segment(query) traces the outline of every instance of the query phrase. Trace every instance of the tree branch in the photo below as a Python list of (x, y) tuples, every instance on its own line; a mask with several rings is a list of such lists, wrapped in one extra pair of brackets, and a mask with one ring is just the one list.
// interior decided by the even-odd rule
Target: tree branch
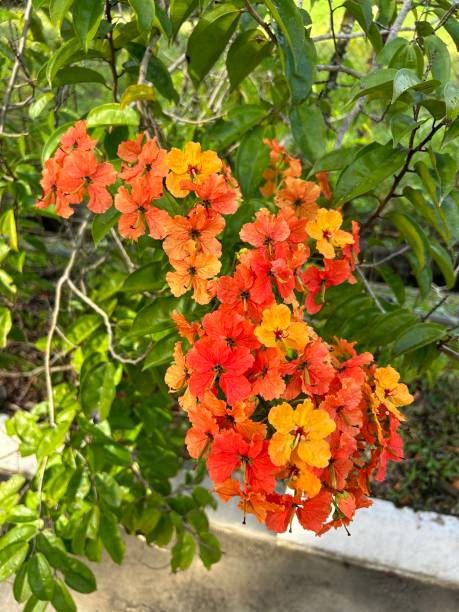
[(244, 5), (248, 13), (252, 16), (254, 20), (258, 22), (260, 26), (264, 29), (271, 41), (275, 44), (277, 44), (277, 39), (273, 32), (269, 26), (261, 17), (248, 1), (249, 0), (243, 0)]

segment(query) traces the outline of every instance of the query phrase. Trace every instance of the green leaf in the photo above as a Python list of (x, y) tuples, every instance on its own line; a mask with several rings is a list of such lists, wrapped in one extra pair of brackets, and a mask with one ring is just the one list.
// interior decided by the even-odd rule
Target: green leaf
[(0, 216), (0, 233), (3, 237), (7, 237), (9, 244), (9, 248), (15, 251), (18, 251), (18, 242), (14, 210), (10, 208), (4, 211)]
[(66, 15), (73, 4), (75, 0), (50, 0), (49, 6), (49, 10), (51, 22), (54, 27), (60, 28), (63, 20)]
[(23, 564), (20, 568), (16, 575), (13, 586), (13, 592), (15, 600), (19, 603), (23, 603), (30, 597), (32, 593), (27, 577), (27, 564)]
[(23, 612), (45, 612), (49, 602), (44, 601), (40, 601), (35, 595), (31, 595), (24, 608), (23, 607)]
[(398, 70), (394, 78), (392, 100), (392, 104), (405, 92), (411, 88), (416, 86), (419, 84), (420, 80), (414, 71), (404, 68), (399, 70)]
[(411, 133), (413, 129), (420, 125), (422, 122), (417, 122), (409, 116), (401, 114), (403, 115), (394, 115), (391, 119), (390, 126), (393, 139), (393, 143), (394, 147), (399, 144), (403, 137)]
[(197, 86), (208, 73), (222, 53), (235, 30), (240, 16), (240, 11), (238, 7), (227, 1), (225, 4), (206, 11), (198, 22), (189, 38), (186, 53), (188, 60), (188, 72), (194, 84)]
[(176, 542), (172, 548), (171, 555), (171, 567), (173, 572), (176, 572), (178, 569), (185, 570), (190, 566), (194, 557), (196, 550), (196, 544), (192, 535), (188, 532), (185, 532), (177, 536)]
[(125, 544), (120, 531), (117, 518), (113, 513), (104, 511), (103, 519), (100, 526), (100, 535), (103, 543), (112, 560), (119, 565), (122, 562), (125, 551)]
[(150, 100), (150, 101), (155, 99), (154, 89), (151, 85), (143, 84), (134, 84), (136, 85), (131, 85), (126, 88), (121, 97), (119, 105), (120, 109), (124, 109), (133, 102), (141, 100)]
[(172, 37), (175, 38), (180, 28), (183, 23), (191, 14), (198, 5), (199, 0), (170, 0), (170, 16), (172, 27)]
[(4, 581), (8, 578), (20, 568), (26, 557), (29, 549), (29, 544), (26, 542), (15, 542), (0, 551), (0, 582)]
[(112, 476), (105, 472), (101, 472), (96, 474), (95, 478), (97, 491), (102, 499), (110, 506), (115, 508), (121, 506), (122, 493), (119, 485), (115, 479)]
[(174, 86), (170, 73), (164, 63), (156, 56), (151, 56), (147, 69), (147, 80), (151, 81), (159, 93), (166, 98), (173, 101), (178, 102), (180, 97)]
[(442, 87), (450, 80), (451, 68), (451, 62), (447, 45), (438, 37), (435, 34), (424, 38), (424, 42), (426, 49), (433, 78), (441, 82)]
[(121, 290), (124, 292), (133, 293), (141, 293), (145, 291), (153, 291), (161, 289), (164, 285), (165, 281), (161, 262), (156, 261), (148, 264), (132, 272), (126, 279)]
[(446, 103), (447, 118), (452, 121), (454, 121), (458, 118), (459, 114), (459, 89), (456, 84), (452, 82), (448, 82), (445, 86), (444, 91), (445, 105)]
[(54, 593), (51, 602), (56, 611), (57, 612), (77, 612), (77, 608), (75, 603), (69, 591), (64, 583), (60, 579), (56, 579), (55, 584)]
[(139, 117), (137, 112), (132, 108), (121, 108), (120, 104), (114, 103), (108, 103), (92, 108), (89, 112), (87, 118), (87, 123), (88, 127), (110, 126), (121, 125), (128, 125), (137, 127), (139, 123)]
[[(226, 119), (220, 119), (211, 127), (206, 136), (204, 142), (205, 146), (208, 146), (217, 150), (224, 150), (230, 145), (239, 140), (250, 129), (261, 122), (267, 115), (267, 111), (260, 106), (256, 105), (241, 105), (230, 110)], [(261, 142), (259, 146), (263, 146)]]
[(74, 125), (73, 122), (67, 122), (58, 127), (49, 137), (43, 147), (42, 152), (41, 160), (42, 164), (48, 159), (52, 156), (56, 149), (62, 136), (68, 129)]
[(169, 362), (172, 360), (173, 350), (177, 337), (175, 333), (165, 336), (154, 344), (154, 345), (146, 358), (142, 369), (146, 370), (149, 368), (158, 366)]
[(10, 545), (17, 542), (24, 542), (28, 541), (36, 534), (38, 530), (38, 526), (37, 522), (30, 524), (24, 524), (14, 527), (5, 533), (0, 539), (0, 550), (4, 549)]
[(96, 413), (100, 420), (105, 420), (109, 415), (111, 406), (116, 394), (116, 386), (117, 370), (114, 364), (110, 362), (103, 362), (93, 369), (89, 370), (81, 380), (80, 399), (81, 405), (83, 410), (88, 417)]
[(199, 550), (199, 554), (202, 561), (204, 565), (207, 569), (210, 569), (212, 565), (220, 561), (221, 557), (221, 553), (220, 544), (217, 538), (213, 534), (209, 533), (200, 534)]
[(54, 592), (54, 581), (51, 568), (45, 556), (41, 553), (37, 551), (29, 560), (27, 573), (29, 584), (34, 595), (39, 599), (45, 601), (49, 601), (52, 599)]
[(142, 34), (148, 34), (151, 30), (154, 18), (155, 18), (155, 4), (154, 0), (129, 0), (129, 3), (134, 11), (135, 12), (138, 25), (139, 32)]
[(95, 577), (92, 571), (85, 564), (78, 560), (67, 555), (63, 554), (61, 560), (62, 564), (57, 568), (64, 574), (65, 583), (74, 590), (81, 593), (90, 593), (96, 590), (97, 586)]
[(315, 51), (313, 43), (306, 36), (305, 30), (301, 13), (293, 0), (264, 0), (278, 27), (278, 38), (282, 62), (290, 91), (292, 104), (300, 104), (309, 94), (313, 83), (314, 71)]
[(313, 162), (322, 156), (325, 150), (327, 130), (323, 116), (321, 111), (317, 104), (310, 104), (304, 101), (301, 105), (293, 106), (289, 116), (293, 136), (300, 150), (308, 161)]
[(369, 192), (380, 185), (382, 181), (391, 176), (402, 167), (406, 157), (406, 153), (402, 150), (396, 149), (394, 150), (391, 144), (383, 145), (377, 143), (373, 143), (363, 148), (360, 152), (358, 156), (348, 167), (343, 170), (338, 179), (334, 195), (336, 204), (340, 204), (344, 202)]
[(358, 89), (357, 93), (353, 97), (349, 102), (353, 102), (363, 96), (369, 96), (372, 98), (390, 98), (393, 91), (393, 81), (397, 71), (392, 68), (386, 68), (377, 70), (362, 78), (357, 85)]
[(5, 306), (0, 306), (0, 348), (5, 348), (7, 344), (7, 337), (12, 327), (12, 322), (11, 311)]
[(262, 60), (271, 55), (274, 45), (260, 29), (249, 29), (239, 34), (229, 48), (226, 60), (226, 65), (231, 86), (231, 89), (235, 89), (259, 64)]
[(94, 217), (91, 228), (91, 231), (95, 245), (98, 246), (101, 241), (116, 224), (119, 218), (121, 213), (115, 208), (111, 207), (104, 213), (96, 215)]
[(141, 336), (175, 327), (175, 325), (170, 316), (173, 310), (181, 303), (177, 298), (168, 297), (158, 298), (152, 303), (143, 308), (137, 315), (129, 332), (129, 336)]
[(349, 165), (355, 158), (359, 149), (356, 147), (343, 147), (338, 150), (335, 150), (325, 154), (319, 159), (315, 163), (309, 175), (312, 176), (319, 172), (328, 171), (335, 171), (340, 170)]
[(48, 92), (36, 97), (30, 106), (28, 111), (29, 117), (33, 120), (39, 117), (41, 113), (45, 110), (49, 103), (53, 100), (54, 96), (53, 92)]
[(417, 222), (411, 217), (408, 214), (400, 212), (392, 212), (388, 217), (411, 248), (415, 256), (420, 270), (424, 268), (429, 257), (429, 245), (428, 240), (423, 230)]
[(430, 254), (432, 258), (438, 266), (445, 280), (448, 289), (453, 289), (456, 283), (456, 277), (454, 267), (454, 263), (448, 251), (436, 241), (429, 239), (429, 246)]
[(269, 163), (269, 149), (262, 144), (266, 133), (270, 128), (259, 127), (255, 127), (244, 136), (241, 141), (238, 148), (235, 165), (235, 173), (245, 198), (250, 198), (255, 196), (262, 180), (264, 172)]
[(79, 66), (71, 66), (60, 70), (56, 73), (54, 81), (56, 86), (60, 87), (66, 84), (74, 84), (91, 82), (106, 85), (106, 82), (101, 73), (91, 69)]
[(89, 44), (95, 36), (99, 27), (103, 14), (105, 5), (104, 0), (77, 0), (74, 6), (73, 13), (73, 23), (75, 32), (79, 39), (84, 50), (87, 51)]
[(367, 33), (369, 32), (371, 25), (373, 21), (372, 8), (372, 4), (371, 0), (346, 0), (343, 4), (358, 22), (364, 31)]
[(394, 355), (398, 355), (417, 349), (421, 347), (438, 341), (445, 335), (446, 331), (444, 327), (438, 324), (432, 323), (427, 323), (419, 322), (403, 330), (396, 339), (393, 349)]
[(46, 66), (46, 77), (51, 89), (52, 87), (55, 76), (60, 69), (68, 65), (74, 56), (80, 49), (80, 44), (77, 38), (72, 38), (61, 45), (51, 56)]

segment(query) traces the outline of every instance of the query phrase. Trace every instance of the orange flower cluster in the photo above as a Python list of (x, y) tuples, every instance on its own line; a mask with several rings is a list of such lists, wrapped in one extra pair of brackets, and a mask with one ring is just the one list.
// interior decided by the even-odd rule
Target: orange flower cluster
[[(96, 141), (88, 136), (85, 121), (80, 121), (62, 136), (56, 155), (45, 162), (42, 180), (43, 195), (36, 205), (40, 209), (54, 204), (57, 215), (67, 218), (75, 212), (71, 205), (81, 204), (86, 195), (89, 210), (96, 213), (106, 212), (113, 204), (120, 213), (118, 228), (122, 237), (136, 240), (148, 231), (153, 239), (164, 239), (164, 249), (174, 270), (167, 273), (166, 279), (174, 296), (181, 296), (192, 288), (194, 301), (205, 305), (215, 296), (216, 286), (212, 280), (220, 270), (221, 243), (216, 239), (225, 227), (224, 215), (236, 212), (240, 194), (237, 183), (214, 151), (201, 151), (200, 143), (188, 142), (182, 150), (175, 148), (168, 152), (158, 146), (156, 139), (145, 140), (145, 134), (139, 134), (136, 139), (123, 142), (118, 146), (118, 155), (121, 161), (121, 170), (117, 173), (110, 163), (98, 161), (95, 153)], [(151, 204), (163, 198), (165, 187), (175, 198), (184, 198), (192, 194), (193, 202), (187, 204), (188, 214), (171, 217), (165, 209)], [(118, 178), (121, 183), (113, 197), (106, 187), (115, 183)]]
[[(318, 183), (301, 179), (302, 167), (276, 140), (268, 142), (271, 160), (261, 192), (274, 201), (257, 212), (253, 221), (243, 225), (239, 239), (248, 246), (237, 253), (233, 274), (220, 276), (222, 248), (218, 238), (225, 226), (223, 215), (235, 213), (240, 195), (237, 183), (214, 151), (202, 151), (199, 143), (188, 142), (182, 150), (174, 148), (167, 152), (143, 135), (119, 145), (120, 170), (96, 158), (95, 141), (88, 136), (84, 122), (79, 122), (63, 136), (57, 154), (45, 163), (42, 182), (43, 194), (37, 206), (55, 205), (57, 214), (66, 217), (87, 197), (89, 209), (100, 214), (113, 204), (121, 214), (118, 225), (121, 236), (135, 240), (148, 231), (152, 238), (161, 239), (172, 269), (165, 275), (173, 295), (180, 296), (192, 289), (192, 297), (198, 304), (214, 303), (202, 321), (190, 322), (181, 313), (171, 313), (182, 340), (175, 345), (173, 363), (167, 370), (165, 380), (171, 391), (180, 393), (179, 401), (192, 424), (185, 437), (189, 455), (205, 462), (220, 499), (239, 498), (244, 514), (252, 513), (273, 531), (285, 531), (296, 516), (302, 526), (320, 535), (332, 527), (347, 526), (358, 508), (369, 506), (369, 478), (384, 479), (387, 460), (400, 461), (404, 455), (398, 428), (404, 418), (400, 409), (413, 399), (392, 366), (377, 368), (370, 353), (357, 354), (354, 344), (338, 338), (326, 343), (305, 320), (304, 313), (314, 314), (322, 308), (328, 287), (354, 281), (353, 274), (359, 250), (359, 226), (353, 221), (351, 233), (343, 230), (341, 211), (319, 207), (318, 197), (331, 198), (327, 175), (317, 175)], [(173, 217), (163, 207), (166, 191), (183, 202), (184, 214)], [(107, 188), (118, 180), (114, 197)]]
[[(341, 212), (319, 208), (316, 201), (324, 188), (290, 174), (267, 175), (278, 214), (262, 209), (256, 213), (254, 222), (244, 224), (239, 237), (251, 247), (240, 252), (234, 274), (220, 277), (216, 282), (217, 307), (199, 322), (189, 323), (182, 314), (173, 313), (182, 340), (175, 345), (174, 362), (167, 370), (166, 381), (171, 391), (181, 393), (179, 401), (192, 423), (185, 440), (191, 457), (206, 461), (208, 472), (222, 501), (237, 497), (244, 514), (252, 513), (271, 530), (285, 532), (295, 516), (303, 527), (321, 535), (330, 528), (349, 525), (357, 508), (369, 506), (369, 478), (384, 479), (387, 460), (400, 461), (404, 455), (398, 428), (404, 418), (399, 409), (413, 400), (393, 367), (377, 368), (370, 353), (358, 354), (353, 344), (339, 338), (327, 344), (303, 318), (305, 308), (311, 314), (321, 309), (326, 288), (351, 279), (359, 249), (358, 225), (354, 222), (351, 234), (341, 229)], [(293, 163), (278, 144), (272, 149), (272, 160)], [(322, 258), (322, 266), (310, 261)]]

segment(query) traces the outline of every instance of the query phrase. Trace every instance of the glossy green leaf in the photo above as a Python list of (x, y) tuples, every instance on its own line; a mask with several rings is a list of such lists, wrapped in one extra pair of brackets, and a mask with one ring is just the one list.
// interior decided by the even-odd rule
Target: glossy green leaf
[(104, 512), (103, 520), (102, 520), (100, 528), (100, 534), (105, 548), (113, 561), (118, 564), (122, 563), (125, 551), (125, 545), (116, 516), (110, 512)]
[(427, 238), (423, 230), (417, 222), (411, 217), (408, 214), (400, 212), (392, 212), (388, 217), (404, 239), (410, 246), (416, 258), (420, 271), (424, 268), (429, 257), (429, 250)]
[(0, 348), (5, 348), (7, 344), (7, 338), (10, 331), (12, 327), (12, 318), (10, 309), (5, 306), (0, 306)]
[(73, 4), (75, 0), (50, 0), (49, 4), (49, 8), (50, 18), (53, 25), (59, 28), (61, 25), (64, 18)]
[(177, 536), (176, 542), (172, 548), (171, 555), (171, 568), (174, 573), (179, 569), (185, 570), (190, 566), (194, 557), (196, 550), (196, 544), (194, 538), (189, 532), (186, 531)]
[(382, 181), (391, 176), (402, 167), (406, 156), (405, 152), (399, 149), (394, 150), (391, 144), (385, 145), (381, 145), (377, 143), (373, 143), (364, 147), (356, 158), (348, 167), (343, 170), (338, 179), (334, 195), (337, 205), (363, 194), (367, 193), (380, 185)]
[(267, 128), (259, 127), (255, 127), (242, 138), (237, 151), (235, 173), (244, 197), (249, 198), (255, 196), (262, 180), (264, 172), (269, 163), (269, 149), (262, 144)]
[(432, 258), (438, 266), (445, 280), (448, 289), (453, 289), (456, 283), (456, 277), (453, 260), (449, 252), (436, 241), (429, 239), (429, 246), (430, 254)]
[(129, 335), (134, 336), (140, 336), (176, 327), (170, 316), (173, 310), (177, 307), (180, 302), (177, 298), (169, 297), (158, 298), (152, 303), (143, 308), (137, 315), (130, 330)]
[(26, 542), (15, 542), (0, 551), (0, 582), (3, 582), (19, 569), (26, 557), (29, 549), (29, 544)]
[(95, 36), (99, 27), (103, 15), (105, 4), (104, 0), (77, 0), (73, 8), (73, 24), (75, 32), (79, 39), (81, 44), (85, 51), (87, 51), (89, 44)]
[(81, 381), (80, 398), (82, 408), (86, 415), (89, 416), (96, 414), (100, 420), (104, 420), (109, 416), (110, 409), (116, 394), (116, 382), (117, 374), (115, 365), (110, 362), (103, 362), (87, 372)]
[(143, 370), (147, 370), (148, 368), (155, 367), (171, 362), (175, 343), (177, 341), (177, 337), (175, 333), (173, 333), (162, 338), (157, 342), (153, 346), (146, 358), (143, 366)]
[(95, 215), (92, 223), (91, 230), (95, 246), (98, 246), (101, 241), (109, 232), (116, 224), (120, 216), (119, 210), (118, 212), (116, 208), (112, 207), (102, 214)]
[(114, 103), (108, 103), (92, 108), (89, 112), (87, 118), (87, 123), (88, 127), (108, 126), (123, 125), (138, 126), (139, 122), (139, 117), (137, 112), (132, 108), (121, 108), (120, 104)]
[(95, 479), (97, 491), (102, 499), (110, 506), (115, 508), (119, 507), (121, 503), (122, 493), (119, 485), (117, 482), (112, 476), (105, 472), (96, 473)]
[(188, 72), (194, 84), (197, 86), (208, 73), (217, 60), (223, 52), (237, 25), (240, 15), (240, 11), (238, 7), (230, 2), (229, 2), (206, 11), (201, 17), (188, 40), (186, 55), (188, 59)]
[(419, 322), (403, 330), (396, 339), (393, 349), (394, 355), (399, 355), (436, 342), (442, 338), (446, 332), (445, 328), (439, 324)]
[(45, 612), (48, 606), (48, 602), (39, 600), (35, 595), (31, 595), (24, 608), (22, 612)]
[(230, 145), (238, 140), (249, 130), (260, 123), (267, 115), (267, 111), (260, 106), (256, 105), (242, 105), (231, 109), (225, 119), (219, 119), (209, 130), (205, 138), (205, 145), (218, 150), (224, 150)]
[(250, 29), (240, 33), (229, 48), (226, 60), (226, 65), (232, 89), (237, 88), (240, 83), (259, 65), (262, 60), (271, 55), (273, 48), (273, 44), (260, 29)]
[(143, 34), (148, 34), (151, 30), (154, 18), (155, 18), (155, 4), (154, 0), (129, 0), (129, 4), (130, 4), (135, 13), (138, 25), (139, 32)]
[(59, 566), (59, 570), (63, 573), (65, 582), (67, 585), (76, 591), (82, 593), (90, 593), (96, 590), (96, 580), (94, 575), (87, 565), (78, 560), (67, 555), (63, 554), (61, 559), (62, 565)]
[(217, 538), (213, 534), (209, 533), (200, 533), (199, 550), (199, 555), (204, 565), (207, 569), (210, 569), (212, 565), (220, 561), (221, 557), (221, 553), (220, 544)]
[(366, 33), (368, 33), (370, 29), (373, 20), (372, 9), (372, 4), (371, 0), (346, 0), (343, 4), (348, 10), (355, 18)]
[(450, 79), (451, 67), (451, 62), (447, 45), (436, 35), (432, 35), (424, 38), (424, 42), (427, 52), (433, 78), (439, 81), (443, 87)]
[(162, 267), (161, 262), (154, 262), (144, 266), (133, 272), (127, 277), (123, 285), (122, 290), (123, 292), (134, 293), (140, 293), (146, 291), (154, 291), (160, 289), (164, 286), (165, 282), (164, 274), (162, 272)]
[(444, 91), (444, 96), (446, 107), (447, 114), (447, 118), (452, 121), (456, 120), (459, 115), (459, 89), (456, 84), (452, 82), (448, 82), (445, 86)]
[(147, 70), (147, 80), (151, 81), (158, 92), (163, 96), (169, 100), (172, 100), (178, 103), (179, 95), (174, 86), (170, 73), (164, 63), (156, 56), (152, 56), (150, 59)]
[(30, 106), (28, 111), (29, 117), (33, 120), (39, 117), (47, 107), (54, 98), (54, 94), (51, 92), (47, 92), (43, 94), (36, 97)]
[(180, 28), (183, 23), (192, 13), (199, 4), (199, 0), (171, 0), (169, 12), (170, 12), (170, 18), (172, 26), (172, 37), (175, 38)]
[(283, 65), (290, 91), (292, 104), (298, 104), (304, 101), (310, 93), (313, 81), (314, 73), (315, 50), (312, 42), (306, 36), (302, 16), (294, 0), (264, 0), (278, 27), (278, 38)]
[(79, 66), (71, 66), (60, 70), (56, 73), (54, 81), (58, 87), (68, 84), (89, 83), (98, 83), (106, 85), (105, 79), (101, 73), (95, 70)]
[(24, 542), (28, 541), (36, 534), (38, 530), (38, 526), (37, 522), (34, 523), (18, 525), (12, 528), (3, 535), (0, 539), (0, 550), (4, 549), (10, 545), (17, 542)]
[(59, 579), (55, 579), (54, 592), (52, 597), (51, 602), (56, 611), (57, 612), (77, 612), (77, 608), (75, 603), (69, 591), (64, 583)]
[(52, 599), (54, 592), (54, 581), (51, 567), (43, 553), (37, 552), (29, 559), (27, 573), (29, 584), (34, 595), (39, 599), (45, 601), (49, 601)]
[(132, 102), (145, 100), (146, 101), (150, 101), (155, 99), (154, 89), (151, 85), (143, 84), (137, 84), (128, 86), (121, 97), (119, 106), (123, 111)]
[(411, 88), (415, 87), (419, 84), (420, 80), (414, 71), (404, 68), (397, 71), (394, 78), (393, 88), (392, 103), (393, 103), (405, 92)]
[(32, 592), (28, 581), (27, 574), (27, 564), (23, 564), (17, 572), (15, 578), (13, 586), (13, 592), (15, 600), (19, 603), (23, 603), (31, 596)]
[(301, 152), (306, 159), (313, 162), (322, 156), (325, 150), (327, 130), (322, 112), (317, 104), (310, 104), (303, 102), (302, 104), (292, 107), (289, 117), (292, 130), (293, 136)]
[(67, 66), (71, 61), (75, 54), (80, 48), (80, 41), (76, 38), (71, 38), (71, 39), (62, 44), (51, 56), (46, 66), (46, 77), (49, 84), (52, 88), (55, 76), (59, 70)]

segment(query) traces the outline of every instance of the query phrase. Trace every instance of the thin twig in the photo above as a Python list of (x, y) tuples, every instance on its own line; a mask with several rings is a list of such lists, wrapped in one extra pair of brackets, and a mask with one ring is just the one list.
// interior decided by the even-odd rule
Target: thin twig
[(52, 314), (51, 321), (47, 337), (47, 341), (45, 351), (45, 360), (44, 364), (46, 379), (46, 383), (49, 411), (49, 418), (51, 426), (55, 427), (55, 412), (51, 372), (51, 353), (53, 337), (56, 330), (61, 302), (62, 288), (64, 284), (68, 279), (75, 262), (77, 253), (83, 239), (85, 230), (89, 221), (86, 219), (81, 224), (76, 237), (75, 244), (72, 250), (67, 264), (62, 275), (58, 280), (56, 285), (54, 306)]
[(363, 78), (365, 75), (351, 68), (338, 64), (339, 65), (331, 64), (317, 64), (316, 67), (317, 71), (336, 72), (341, 72), (352, 76), (359, 79)]
[(224, 114), (218, 114), (211, 117), (204, 118), (200, 119), (189, 119), (185, 117), (181, 117), (170, 112), (162, 111), (164, 115), (165, 115), (177, 122), (186, 124), (195, 125), (200, 125), (212, 122), (224, 116)]
[(113, 342), (113, 332), (109, 318), (106, 312), (85, 294), (74, 284), (70, 278), (68, 278), (67, 283), (71, 290), (84, 302), (102, 317), (106, 330), (108, 338), (108, 346), (111, 356), (117, 361), (124, 364), (129, 364), (136, 365), (144, 359), (149, 350), (149, 349), (142, 355), (134, 359), (127, 358), (123, 357), (116, 352)]
[[(12, 372), (4, 370), (0, 370), (0, 379), (3, 378), (17, 379), (24, 378), (33, 378), (45, 372), (46, 371), (44, 366), (40, 366), (31, 370), (22, 372)], [(74, 369), (72, 365), (64, 365), (60, 366), (53, 366), (48, 369), (52, 373), (59, 372), (70, 371)]]
[(395, 252), (388, 255), (381, 259), (371, 263), (360, 263), (359, 266), (361, 268), (372, 268), (377, 267), (389, 261), (410, 250), (410, 248), (407, 244), (400, 249)]
[(269, 26), (251, 5), (247, 0), (243, 0), (244, 5), (248, 13), (252, 16), (254, 20), (258, 22), (265, 31), (270, 39), (274, 44), (277, 44), (277, 39), (273, 32)]
[[(110, 58), (109, 62), (112, 74), (112, 96), (115, 103), (117, 100), (118, 80), (119, 76), (116, 69), (116, 52), (113, 39), (113, 32), (111, 26), (106, 36), (108, 41), (110, 53)], [(110, 0), (106, 0), (105, 7), (105, 11), (107, 20), (110, 25), (112, 25), (111, 9)]]
[(359, 266), (356, 266), (356, 270), (362, 281), (367, 292), (370, 296), (381, 313), (385, 313), (386, 312), (378, 297), (376, 295), (370, 285), (362, 271), (361, 271)]
[(169, 69), (168, 67), (169, 73), (173, 73), (186, 59), (186, 54), (184, 53), (178, 57), (169, 67)]
[(425, 321), (430, 318), (433, 313), (439, 308), (443, 305), (450, 296), (447, 294), (442, 297), (425, 315), (421, 317), (421, 321)]
[[(33, 5), (32, 0), (28, 0), (24, 12), (24, 24), (16, 55), (16, 57), (5, 92), (3, 100), (3, 105), (0, 112), (0, 134), (6, 136), (4, 129), (6, 118), (12, 92), (18, 73), (19, 69), (22, 64), (22, 54), (24, 53), (28, 31), (30, 23)], [(8, 136), (13, 137), (9, 133)]]
[(128, 270), (131, 274), (135, 269), (135, 266), (128, 254), (117, 234), (115, 230), (111, 228), (111, 234), (120, 252)]
[(412, 4), (411, 0), (404, 0), (403, 4), (398, 13), (396, 18), (393, 23), (389, 31), (388, 35), (386, 39), (386, 44), (395, 38), (398, 34), (401, 29), (409, 11), (411, 10)]
[(457, 361), (459, 361), (459, 352), (456, 351), (447, 345), (445, 344), (441, 344), (437, 347), (439, 351), (444, 353), (444, 354)]

